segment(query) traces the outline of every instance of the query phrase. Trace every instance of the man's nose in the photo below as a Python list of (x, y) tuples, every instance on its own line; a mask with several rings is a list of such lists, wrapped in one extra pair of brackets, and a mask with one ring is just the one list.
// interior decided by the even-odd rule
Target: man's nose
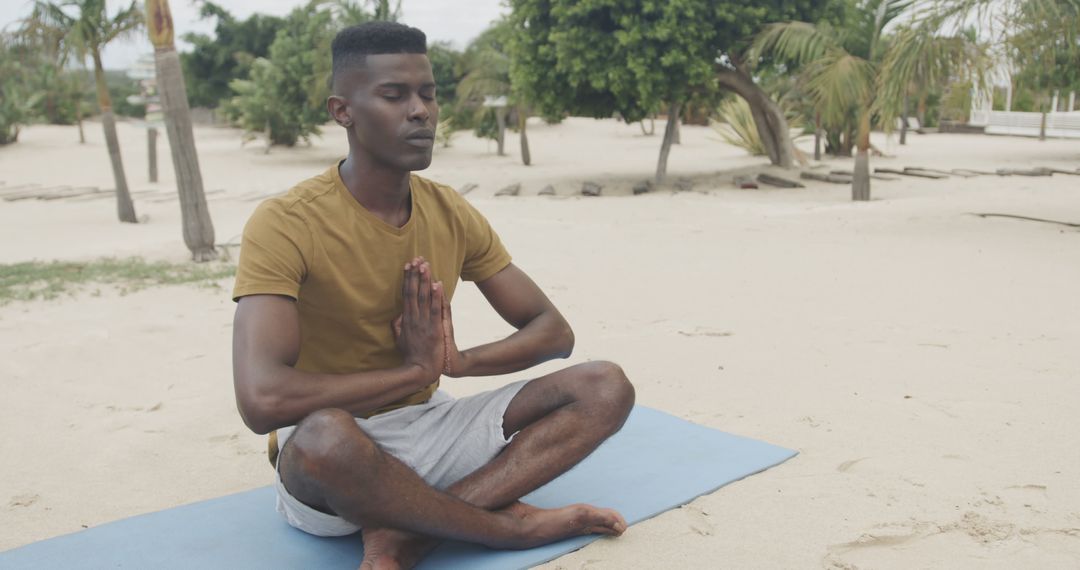
[(430, 116), (430, 111), (427, 106), (425, 101), (418, 95), (414, 95), (411, 99), (410, 104), (408, 119), (413, 120), (427, 121)]

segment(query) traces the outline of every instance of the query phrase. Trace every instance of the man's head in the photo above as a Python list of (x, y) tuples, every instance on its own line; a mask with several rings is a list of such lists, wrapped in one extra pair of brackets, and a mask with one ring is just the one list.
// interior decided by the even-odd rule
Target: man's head
[(358, 25), (340, 31), (332, 43), (333, 64), (332, 95), (328, 98), (327, 107), (332, 118), (349, 132), (349, 141), (353, 152), (362, 154), (374, 164), (404, 171), (419, 170), (430, 166), (434, 132), (438, 117), (438, 106), (435, 100), (435, 85), (430, 63), (426, 55), (426, 37), (420, 30), (396, 23), (378, 21)]

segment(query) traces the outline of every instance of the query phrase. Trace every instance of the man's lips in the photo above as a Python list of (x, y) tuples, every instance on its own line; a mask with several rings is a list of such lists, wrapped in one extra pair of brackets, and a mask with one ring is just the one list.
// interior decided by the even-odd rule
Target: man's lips
[(433, 146), (434, 142), (434, 131), (427, 129), (421, 129), (406, 136), (405, 141), (410, 145), (423, 148), (429, 148)]
[(434, 131), (427, 129), (420, 129), (422, 130), (415, 131), (406, 136), (407, 140), (434, 140)]

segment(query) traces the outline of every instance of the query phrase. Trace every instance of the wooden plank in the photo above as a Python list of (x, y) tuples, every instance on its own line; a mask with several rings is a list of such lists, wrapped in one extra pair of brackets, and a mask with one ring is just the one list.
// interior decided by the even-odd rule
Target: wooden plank
[(908, 175), (917, 176), (934, 179), (944, 179), (950, 176), (941, 172), (910, 167), (904, 167), (904, 173)]
[(997, 175), (1006, 176), (1014, 175), (1034, 177), (1043, 176), (1051, 176), (1052, 173), (1046, 170), (1040, 169), (1012, 169), (1002, 168), (997, 170)]
[(92, 187), (82, 187), (72, 188), (65, 192), (59, 192), (52, 194), (38, 197), (38, 199), (48, 201), (62, 199), (66, 199), (100, 192), (100, 188), (91, 186)]
[(803, 188), (806, 186), (799, 182), (780, 177), (762, 173), (757, 176), (757, 181), (761, 183), (784, 188)]
[(70, 189), (70, 186), (57, 186), (53, 187), (41, 188), (11, 195), (4, 196), (4, 201), (18, 201), (30, 199), (39, 199), (45, 196), (58, 192), (62, 192)]
[(925, 173), (917, 171), (900, 170), (888, 168), (875, 168), (873, 172), (880, 174), (892, 174), (925, 178), (936, 179), (947, 178), (944, 176), (931, 173)]
[(837, 184), (849, 184), (853, 182), (853, 177), (836, 174), (822, 174), (804, 171), (800, 173), (800, 178), (805, 179), (832, 183)]
[(945, 178), (949, 177), (952, 173), (942, 170), (934, 169), (918, 167), (905, 167), (904, 170), (907, 171), (909, 170), (914, 171), (930, 173), (934, 174), (938, 174)]

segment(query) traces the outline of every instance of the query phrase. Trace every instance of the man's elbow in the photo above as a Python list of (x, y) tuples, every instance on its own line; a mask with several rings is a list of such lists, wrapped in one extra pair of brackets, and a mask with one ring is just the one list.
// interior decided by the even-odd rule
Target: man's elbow
[(563, 319), (554, 336), (553, 344), (557, 358), (567, 358), (572, 354), (575, 342), (575, 337), (573, 331), (568, 322)]
[(238, 410), (242, 419), (247, 427), (257, 434), (262, 435), (269, 433), (281, 425), (278, 416), (281, 409), (281, 399), (273, 395), (257, 389), (243, 391), (238, 387), (236, 397)]

